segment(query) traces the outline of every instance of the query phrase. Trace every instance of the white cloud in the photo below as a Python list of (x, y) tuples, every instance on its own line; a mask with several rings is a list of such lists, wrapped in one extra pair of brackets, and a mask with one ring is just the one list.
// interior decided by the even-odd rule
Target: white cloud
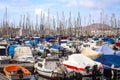
[(82, 0), (84, 1), (79, 1), (78, 4), (79, 5), (87, 7), (94, 7), (95, 5), (93, 1), (89, 0)]
[(48, 13), (44, 11), (44, 10), (40, 8), (36, 8), (35, 11), (35, 15), (39, 15), (44, 14), (45, 17), (49, 16), (48, 15)]
[[(112, 5), (114, 5), (114, 3), (120, 3), (120, 0), (59, 0), (57, 1), (63, 3), (67, 6), (65, 7), (84, 7), (90, 9), (101, 9), (108, 8)], [(63, 6), (64, 6), (64, 5), (63, 4)]]
[(93, 1), (91, 0), (83, 0), (79, 1), (81, 0), (76, 0), (77, 6), (80, 6), (92, 8), (96, 6), (95, 5)]
[(0, 3), (0, 9), (5, 9), (5, 8), (10, 6), (4, 3)]
[(30, 0), (12, 0), (10, 1), (16, 2), (20, 1), (21, 2), (26, 2)]

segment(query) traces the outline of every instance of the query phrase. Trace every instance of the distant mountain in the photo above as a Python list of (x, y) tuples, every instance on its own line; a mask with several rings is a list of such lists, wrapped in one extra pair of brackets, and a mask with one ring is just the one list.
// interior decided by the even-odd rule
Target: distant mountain
[(107, 30), (112, 29), (112, 27), (106, 24), (97, 23), (93, 23), (95, 24), (92, 24), (88, 26), (86, 26), (86, 28), (90, 28), (96, 30)]

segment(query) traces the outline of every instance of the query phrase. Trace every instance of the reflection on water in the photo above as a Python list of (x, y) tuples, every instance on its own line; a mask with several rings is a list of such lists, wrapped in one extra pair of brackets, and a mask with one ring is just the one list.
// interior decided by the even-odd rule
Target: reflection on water
[(34, 75), (33, 75), (31, 79), (31, 80), (35, 80)]
[[(37, 76), (37, 80), (50, 80), (45, 78), (44, 77), (38, 76)], [(31, 79), (31, 80), (35, 80), (34, 74)]]

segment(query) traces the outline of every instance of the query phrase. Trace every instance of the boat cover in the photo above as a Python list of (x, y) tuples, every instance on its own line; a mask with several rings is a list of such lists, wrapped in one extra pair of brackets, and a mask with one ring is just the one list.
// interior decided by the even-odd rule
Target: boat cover
[(113, 64), (115, 68), (119, 68), (120, 66), (120, 56), (114, 55), (103, 55), (99, 57), (95, 60), (102, 63), (103, 64), (111, 67)]
[(82, 48), (81, 54), (82, 54), (92, 59), (96, 59), (97, 58), (103, 54), (102, 52), (97, 52), (95, 51), (90, 48), (84, 48), (83, 50)]
[(18, 44), (16, 43), (11, 45), (14, 47), (17, 47), (21, 45)]
[(37, 44), (42, 40), (38, 37), (35, 37), (34, 39), (36, 44)]
[(69, 68), (73, 68), (77, 70), (79, 70), (83, 69), (87, 66), (93, 67), (91, 66), (96, 65), (101, 66), (101, 63), (94, 61), (91, 59), (82, 54), (73, 54), (69, 56), (68, 60), (64, 61), (63, 62), (64, 65), (69, 66)]
[(20, 46), (15, 48), (14, 60), (18, 61), (22, 61), (26, 62), (23, 60), (30, 61), (31, 59), (31, 62), (34, 58), (32, 54), (32, 51), (30, 47), (24, 46)]
[(15, 56), (13, 57), (17, 57), (27, 55), (32, 57), (33, 56), (32, 53), (32, 49), (31, 51), (30, 47), (26, 47), (25, 45), (25, 47), (21, 46), (17, 47), (15, 49)]
[(106, 37), (103, 37), (102, 40), (104, 41), (106, 41), (110, 38)]
[(14, 57), (15, 52), (15, 48), (11, 45), (9, 45), (7, 49), (9, 56)]
[(115, 42), (116, 41), (112, 39), (108, 39), (107, 42), (110, 44), (114, 44)]
[(55, 49), (61, 49), (64, 48), (58, 45), (53, 45), (52, 48)]
[(102, 39), (104, 42), (108, 42), (110, 44), (114, 44), (115, 42), (115, 40), (113, 39), (111, 39), (107, 37), (103, 37)]
[(106, 45), (104, 45), (96, 49), (97, 52), (101, 52), (105, 55), (113, 55), (115, 51), (108, 46)]
[(55, 40), (55, 38), (51, 36), (46, 36), (45, 39), (48, 43), (50, 40)]
[(40, 50), (44, 50), (45, 48), (45, 46), (44, 45), (40, 45)]

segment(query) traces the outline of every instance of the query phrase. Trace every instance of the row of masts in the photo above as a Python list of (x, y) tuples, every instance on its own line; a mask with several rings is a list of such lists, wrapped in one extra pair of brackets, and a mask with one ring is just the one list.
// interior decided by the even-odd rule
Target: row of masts
[[(83, 27), (82, 25), (82, 21), (81, 16), (79, 11), (77, 15), (76, 19), (75, 16), (74, 18), (71, 12), (69, 12), (69, 16), (67, 19), (66, 17), (64, 13), (65, 12), (62, 12), (62, 16), (59, 16), (58, 12), (57, 11), (56, 16), (52, 16), (51, 18), (50, 12), (48, 9), (48, 13), (47, 17), (41, 10), (41, 14), (40, 15), (36, 15), (36, 20), (34, 21), (30, 19), (31, 17), (28, 12), (26, 15), (22, 15), (20, 16), (19, 25), (17, 25), (13, 22), (11, 23), (9, 22), (7, 9), (6, 7), (5, 12), (4, 19), (2, 20), (1, 25), (1, 29), (0, 34), (1, 36), (4, 35), (8, 37), (11, 35), (20, 35), (18, 36), (27, 35), (32, 35), (30, 36), (37, 35), (56, 35), (56, 34), (72, 36), (75, 35), (73, 36), (78, 36), (86, 34), (89, 35), (91, 34), (91, 31), (94, 31), (94, 28), (90, 27), (89, 29), (88, 27), (86, 31), (84, 28), (84, 26)], [(118, 30), (119, 30), (120, 23), (119, 19), (116, 18), (115, 14), (112, 14), (111, 19), (109, 20), (107, 15), (104, 15), (104, 11), (103, 10), (100, 14), (100, 24), (111, 24), (109, 25), (113, 28), (116, 28), (116, 34), (119, 34)], [(92, 17), (90, 13), (89, 16), (87, 27), (88, 25), (91, 26), (95, 23), (93, 18), (92, 20)], [(100, 26), (102, 30), (100, 31), (105, 31), (104, 26), (102, 25)], [(83, 23), (85, 26), (86, 21), (87, 21), (85, 16), (83, 22)], [(108, 34), (112, 34), (111, 33), (108, 28), (107, 30), (106, 28), (106, 31), (108, 31)], [(103, 32), (98, 32), (100, 33), (96, 33), (99, 34), (104, 35)], [(19, 34), (18, 32), (19, 30)]]

